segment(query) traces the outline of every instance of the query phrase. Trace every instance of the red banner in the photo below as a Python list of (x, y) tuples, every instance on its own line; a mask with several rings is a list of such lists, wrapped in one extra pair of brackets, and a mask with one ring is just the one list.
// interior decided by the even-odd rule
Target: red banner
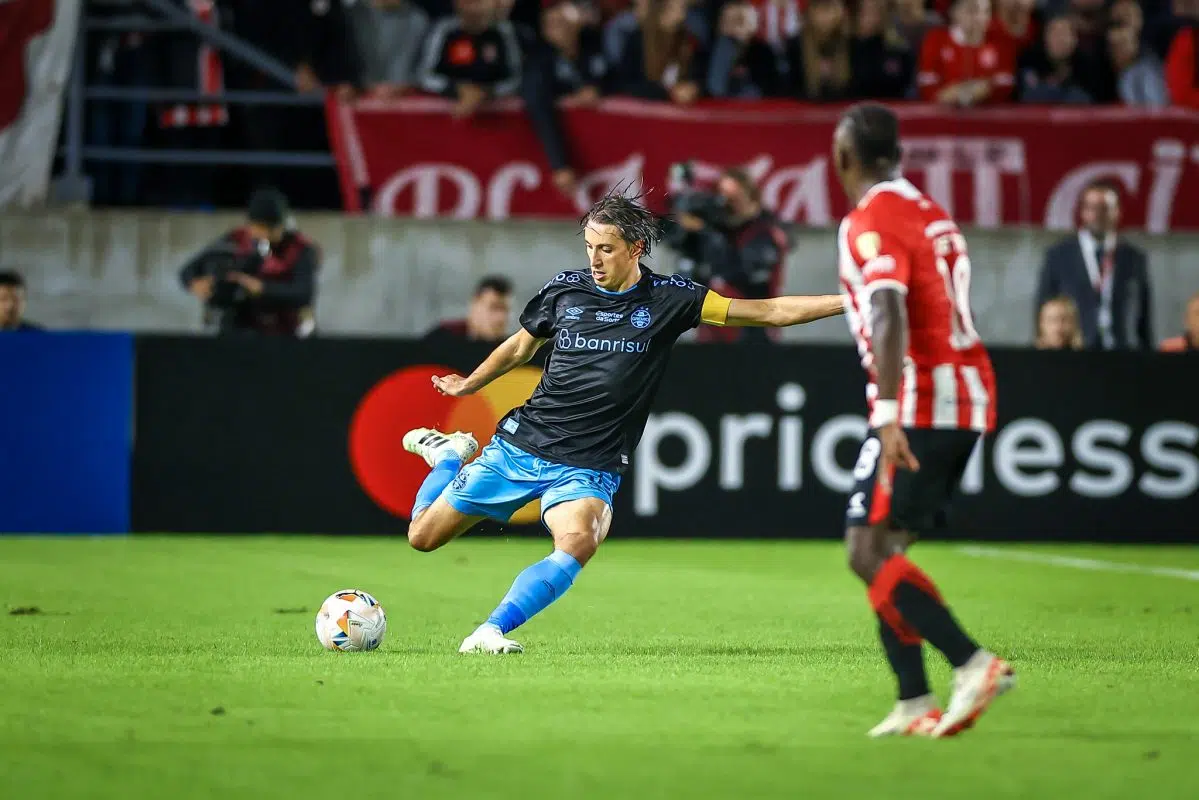
[[(605, 99), (598, 108), (563, 109), (562, 124), (579, 178), (579, 190), (570, 198), (555, 190), (539, 143), (518, 103), (492, 108), (471, 119), (452, 119), (445, 100), (424, 98), (342, 104), (330, 98), (328, 116), (348, 211), (369, 208), (377, 214), (500, 219), (516, 216), (577, 218), (594, 199), (617, 184), (663, 196), (670, 164), (691, 159), (702, 176), (734, 164), (746, 165), (759, 182), (766, 203), (786, 221), (831, 226), (847, 209), (830, 160), (831, 137), (840, 112), (836, 109), (777, 103), (712, 103), (689, 109), (622, 98)], [(1093, 179), (1107, 178), (1124, 188), (1124, 225), (1156, 232), (1199, 228), (1199, 113), (1182, 109), (1068, 108), (1014, 107), (964, 112), (912, 103), (899, 106), (905, 155), (904, 173), (950, 210), (961, 223), (983, 227), (1026, 224), (1054, 229), (1072, 229), (1079, 193)]]

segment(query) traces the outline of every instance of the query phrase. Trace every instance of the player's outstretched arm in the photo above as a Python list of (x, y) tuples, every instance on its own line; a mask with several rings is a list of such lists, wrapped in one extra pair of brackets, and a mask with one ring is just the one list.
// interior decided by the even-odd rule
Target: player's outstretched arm
[(741, 299), (731, 299), (724, 321), (710, 320), (713, 324), (732, 326), (783, 327), (798, 325), (841, 314), (844, 310), (842, 298), (838, 295), (818, 296), (784, 296), (759, 300)]
[(538, 350), (547, 340), (536, 338), (522, 328), (495, 349), (470, 375), (464, 378), (458, 375), (434, 376), (432, 380), (434, 387), (443, 394), (456, 397), (472, 394), (513, 369), (528, 362)]

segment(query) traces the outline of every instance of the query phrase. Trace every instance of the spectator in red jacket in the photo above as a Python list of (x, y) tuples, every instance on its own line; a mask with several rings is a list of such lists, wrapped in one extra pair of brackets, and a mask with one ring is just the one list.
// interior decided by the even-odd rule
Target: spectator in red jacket
[(988, 37), (987, 31), (990, 23), (990, 0), (955, 0), (951, 10), (951, 26), (930, 31), (923, 42), (918, 80), (920, 95), (924, 101), (964, 107), (1001, 103), (1010, 99), (1014, 85), (1015, 56), (1007, 42)]
[(1166, 80), (1173, 105), (1199, 109), (1199, 60), (1196, 55), (1199, 51), (1199, 24), (1179, 31), (1173, 41), (1166, 63)]

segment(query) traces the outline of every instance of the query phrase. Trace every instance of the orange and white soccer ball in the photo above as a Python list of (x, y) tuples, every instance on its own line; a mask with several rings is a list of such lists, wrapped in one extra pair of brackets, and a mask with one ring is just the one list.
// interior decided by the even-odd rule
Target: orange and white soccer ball
[(318, 640), (326, 649), (346, 652), (375, 650), (383, 640), (387, 627), (385, 610), (371, 594), (357, 589), (346, 589), (334, 593), (325, 600), (317, 614), (315, 622), (315, 630)]

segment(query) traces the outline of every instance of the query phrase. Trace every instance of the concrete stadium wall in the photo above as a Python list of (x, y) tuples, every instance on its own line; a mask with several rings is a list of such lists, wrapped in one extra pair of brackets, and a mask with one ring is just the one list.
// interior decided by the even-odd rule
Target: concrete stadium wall
[[(443, 318), (462, 315), (472, 283), (486, 273), (505, 273), (515, 281), (520, 297), (531, 295), (554, 273), (586, 264), (581, 241), (572, 223), (528, 220), (497, 222), (404, 220), (320, 214), (299, 216), (300, 228), (321, 243), (324, 254), (317, 319), (322, 334), (417, 335)], [(45, 212), (28, 214), (0, 213), (0, 267), (21, 269), (30, 284), (30, 318), (54, 328), (127, 329), (137, 331), (186, 332), (199, 330), (199, 308), (177, 283), (177, 269), (188, 256), (240, 220), (237, 214), (192, 214), (161, 212)], [(1032, 339), (1032, 301), (1042, 252), (1058, 235), (1038, 230), (968, 231), (974, 270), (972, 296), (979, 329), (990, 343), (1025, 344)], [(1199, 288), (1199, 234), (1130, 237), (1149, 252), (1158, 338), (1178, 332), (1186, 299)], [(803, 229), (787, 262), (786, 293), (829, 293), (837, 291), (835, 235), (831, 230)], [(829, 320), (786, 332), (789, 341), (846, 342), (844, 321)], [(676, 259), (665, 250), (650, 260), (656, 269), (670, 272)]]

